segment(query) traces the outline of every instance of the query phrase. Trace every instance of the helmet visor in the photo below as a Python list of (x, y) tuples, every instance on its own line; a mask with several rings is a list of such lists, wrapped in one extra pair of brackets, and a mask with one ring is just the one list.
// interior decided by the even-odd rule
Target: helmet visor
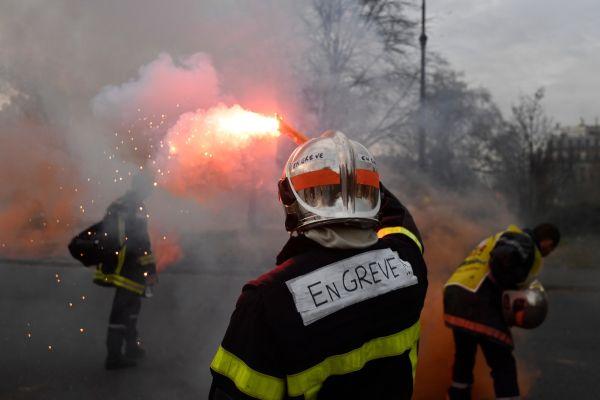
[(379, 176), (377, 172), (372, 169), (357, 169), (356, 172), (355, 206), (355, 212), (367, 212), (374, 209), (378, 204), (380, 194), (379, 189)]
[(341, 193), (341, 185), (329, 185), (317, 186), (303, 189), (298, 192), (299, 197), (309, 206), (323, 209), (341, 207), (342, 200)]
[[(294, 176), (291, 180), (293, 186), (301, 200), (310, 206), (322, 209), (330, 208), (332, 212), (344, 210), (342, 198), (342, 188), (339, 174), (330, 169), (322, 169)], [(376, 172), (368, 170), (357, 170), (354, 194), (355, 211), (360, 212), (367, 212), (378, 206), (379, 196), (379, 177)]]
[(341, 204), (341, 183), (339, 174), (330, 169), (326, 168), (297, 175), (291, 178), (292, 185), (298, 194), (301, 200), (312, 207), (323, 208), (335, 207), (337, 204)]
[(378, 204), (380, 193), (379, 188), (377, 187), (367, 185), (357, 184), (356, 187), (355, 208), (356, 212), (367, 212), (374, 209)]

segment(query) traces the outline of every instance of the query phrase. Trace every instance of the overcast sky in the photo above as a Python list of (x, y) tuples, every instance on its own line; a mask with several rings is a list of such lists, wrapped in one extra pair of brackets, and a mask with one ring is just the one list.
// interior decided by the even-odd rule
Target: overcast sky
[(520, 94), (533, 93), (540, 85), (546, 88), (546, 109), (555, 121), (565, 125), (575, 125), (582, 116), (587, 123), (593, 123), (600, 113), (600, 0), (594, 0), (430, 0), (427, 1), (429, 48), (441, 54), (450, 61), (454, 68), (465, 72), (468, 81), (489, 88), (505, 114)]

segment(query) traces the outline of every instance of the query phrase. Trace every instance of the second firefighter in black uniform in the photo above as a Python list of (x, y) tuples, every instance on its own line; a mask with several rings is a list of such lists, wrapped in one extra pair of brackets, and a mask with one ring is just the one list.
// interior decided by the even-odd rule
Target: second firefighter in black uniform
[(151, 297), (152, 286), (157, 282), (156, 268), (147, 227), (147, 212), (143, 200), (149, 196), (153, 188), (153, 181), (147, 175), (136, 175), (133, 179), (131, 190), (110, 205), (102, 222), (104, 233), (117, 242), (114, 256), (95, 268), (94, 283), (104, 286), (111, 286), (116, 288), (110, 316), (106, 342), (108, 353), (105, 364), (106, 369), (117, 369), (136, 365), (136, 361), (144, 356), (145, 352), (138, 337), (137, 322), (141, 308), (141, 297)]
[(427, 274), (421, 238), (410, 214), (395, 197), (380, 184), (375, 162), (367, 149), (338, 132), (329, 132), (297, 148), (286, 163), (285, 176), (280, 182), (280, 196), (286, 211), (286, 228), (293, 233), (277, 257), (277, 267), (243, 287), (225, 335), (211, 364), (213, 379), (209, 399), (410, 399), (413, 391), (413, 381), (417, 362), (420, 327), (419, 321), (427, 287)]

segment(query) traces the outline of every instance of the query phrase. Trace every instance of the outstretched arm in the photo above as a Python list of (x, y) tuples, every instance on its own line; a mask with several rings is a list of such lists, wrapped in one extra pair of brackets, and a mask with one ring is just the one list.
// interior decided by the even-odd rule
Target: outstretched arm
[[(412, 216), (406, 207), (380, 182), (380, 189), (382, 196), (379, 218), (380, 222), (378, 235), (381, 237), (391, 233), (402, 233), (408, 236), (413, 236), (419, 244), (422, 252), (423, 250), (422, 245), (423, 241), (420, 233)], [(397, 228), (404, 228), (402, 230)], [(410, 235), (406, 233), (408, 231)]]

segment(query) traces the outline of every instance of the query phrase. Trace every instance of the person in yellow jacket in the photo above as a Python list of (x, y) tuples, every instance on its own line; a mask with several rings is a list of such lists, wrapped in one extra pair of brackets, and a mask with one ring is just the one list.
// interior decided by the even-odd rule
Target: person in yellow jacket
[(521, 289), (529, 285), (541, 271), (542, 258), (551, 253), (559, 243), (560, 233), (553, 224), (544, 223), (537, 226), (532, 230), (522, 229), (512, 225), (505, 230), (482, 241), (457, 268), (445, 285), (444, 292), (444, 317), (446, 325), (452, 328), (456, 350), (452, 377), (453, 381), (448, 393), (449, 400), (470, 400), (476, 351), (479, 344), (490, 368), (494, 383), (496, 398), (516, 399), (519, 395), (515, 360), (512, 353), (514, 345), (509, 326), (504, 319), (501, 300), (503, 291)]

